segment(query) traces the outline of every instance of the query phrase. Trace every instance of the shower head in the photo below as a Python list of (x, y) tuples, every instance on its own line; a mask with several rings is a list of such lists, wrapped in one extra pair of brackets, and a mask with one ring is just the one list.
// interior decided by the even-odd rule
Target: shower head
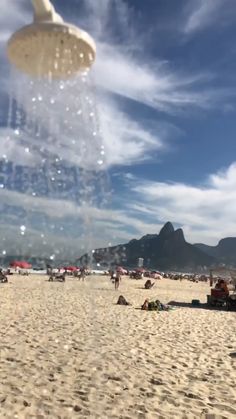
[(26, 26), (14, 33), (8, 42), (7, 49), (8, 58), (11, 64), (21, 71), (33, 77), (39, 78), (48, 77), (54, 79), (67, 79), (79, 72), (89, 70), (95, 60), (96, 52), (96, 45), (90, 35), (77, 27), (64, 22), (62, 18), (56, 12), (49, 0), (32, 0), (35, 12), (34, 17), (34, 22), (30, 25)]

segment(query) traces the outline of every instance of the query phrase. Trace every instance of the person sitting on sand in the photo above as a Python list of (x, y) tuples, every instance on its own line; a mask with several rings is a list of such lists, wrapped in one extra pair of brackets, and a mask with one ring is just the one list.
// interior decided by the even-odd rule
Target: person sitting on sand
[(152, 283), (150, 279), (148, 279), (145, 283), (144, 287), (146, 288), (144, 289), (150, 289), (154, 286), (155, 282)]
[(227, 284), (225, 280), (223, 279), (218, 279), (218, 281), (215, 286), (215, 290), (216, 289), (223, 291), (226, 295), (229, 295), (229, 292)]
[(124, 297), (121, 295), (120, 295), (117, 302), (117, 305), (132, 305), (124, 298), (126, 297)]
[(146, 299), (141, 307), (141, 310), (148, 310), (148, 307), (149, 301), (150, 300)]

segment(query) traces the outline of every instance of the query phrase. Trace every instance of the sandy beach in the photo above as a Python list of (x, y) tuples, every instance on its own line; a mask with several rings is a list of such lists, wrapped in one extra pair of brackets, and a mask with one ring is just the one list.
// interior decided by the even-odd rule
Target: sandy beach
[[(0, 287), (1, 349), (0, 382), (0, 418), (117, 418), (121, 419), (188, 418), (236, 418), (236, 359), (230, 358), (229, 353), (236, 351), (236, 340), (235, 327), (236, 313), (198, 308), (180, 307), (168, 312), (146, 312), (139, 309), (145, 298), (157, 298), (164, 303), (171, 301), (190, 302), (194, 297), (205, 303), (209, 284), (167, 280), (157, 281), (155, 288), (148, 290), (143, 289), (144, 280), (137, 281), (124, 278), (118, 291), (114, 291), (114, 286), (107, 277), (89, 277), (84, 283), (68, 278), (65, 283), (49, 283), (46, 276), (32, 275), (28, 277), (15, 276), (9, 277), (9, 283)], [(125, 296), (132, 306), (116, 306), (119, 294)]]

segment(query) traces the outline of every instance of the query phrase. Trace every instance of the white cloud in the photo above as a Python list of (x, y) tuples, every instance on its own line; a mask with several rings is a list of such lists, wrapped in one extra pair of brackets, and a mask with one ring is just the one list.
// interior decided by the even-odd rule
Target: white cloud
[[(190, 2), (190, 12), (188, 15), (186, 23), (184, 27), (184, 32), (187, 34), (193, 33), (204, 29), (214, 24), (218, 24), (219, 25), (226, 20), (231, 21), (233, 16), (235, 18), (235, 4), (234, 0), (194, 0)], [(188, 10), (189, 8), (189, 2), (188, 5)]]
[(118, 164), (121, 165), (127, 165), (147, 159), (148, 156), (151, 151), (161, 149), (164, 147), (164, 140), (168, 139), (168, 134), (171, 129), (167, 124), (166, 128), (167, 132), (166, 133), (160, 128), (158, 123), (155, 123), (153, 127), (144, 128), (141, 122), (133, 120), (128, 114), (122, 112), (112, 99), (103, 98), (100, 108), (100, 118), (103, 142), (104, 142), (106, 153), (106, 161), (108, 162), (109, 166)]
[[(127, 180), (129, 187), (129, 199), (125, 200), (118, 196), (114, 203), (115, 209), (101, 209), (87, 205), (80, 206), (73, 202), (58, 199), (35, 197), (17, 192), (6, 190), (0, 190), (0, 198), (1, 206), (8, 205), (14, 208), (20, 207), (26, 209), (28, 226), (27, 231), (28, 242), (35, 248), (40, 247), (44, 241), (39, 238), (41, 231), (46, 232), (47, 245), (51, 249), (54, 243), (56, 248), (65, 240), (64, 254), (67, 255), (67, 236), (62, 232), (58, 237), (50, 233), (50, 226), (58, 223), (66, 228), (66, 224), (70, 219), (74, 226), (74, 235), (77, 231), (78, 239), (71, 237), (74, 248), (74, 254), (82, 253), (81, 242), (86, 244), (92, 231), (91, 247), (103, 247), (109, 244), (124, 243), (135, 237), (137, 238), (148, 233), (158, 233), (163, 224), (169, 220), (184, 229), (186, 239), (190, 242), (202, 242), (215, 245), (219, 239), (229, 236), (235, 236), (236, 232), (235, 214), (236, 210), (236, 163), (225, 170), (209, 176), (204, 186), (199, 187), (181, 183), (152, 182), (128, 176)], [(13, 227), (9, 222), (11, 216), (3, 212), (2, 219), (5, 229), (4, 235), (8, 238), (8, 230), (12, 231)], [(44, 216), (43, 223), (38, 225), (37, 230), (30, 223), (33, 213)], [(22, 221), (13, 215), (14, 224), (19, 226)], [(81, 231), (80, 226), (86, 224), (86, 228)], [(5, 248), (6, 240), (1, 244)], [(71, 256), (73, 251), (69, 250)]]
[(95, 77), (97, 85), (106, 91), (137, 102), (140, 104), (156, 109), (155, 110), (173, 114), (189, 108), (197, 108), (201, 109), (218, 107), (219, 101), (232, 95), (232, 90), (228, 91), (223, 89), (211, 89), (205, 85), (210, 82), (208, 74), (183, 74), (171, 71), (167, 63), (156, 60), (150, 61), (144, 57), (134, 58), (133, 54), (123, 47), (105, 44), (98, 44), (98, 55), (94, 70)]
[[(111, 244), (125, 243), (134, 237), (139, 237), (147, 233), (158, 232), (161, 226), (157, 223), (149, 223), (130, 215), (123, 209), (101, 209), (87, 205), (80, 206), (73, 202), (68, 200), (38, 197), (4, 189), (0, 189), (0, 203), (1, 219), (0, 232), (2, 231), (0, 242), (0, 254), (4, 249), (8, 253), (14, 250), (15, 254), (27, 252), (30, 248), (33, 254), (47, 254), (56, 250), (58, 255), (65, 257), (76, 257), (93, 248), (106, 247)], [(22, 224), (26, 226), (26, 233), (24, 237), (21, 237), (20, 228)], [(24, 216), (18, 217), (23, 209), (26, 213), (26, 219)], [(5, 207), (11, 208), (11, 211), (6, 212)], [(36, 225), (32, 220), (35, 220), (34, 214), (37, 219)], [(58, 232), (56, 227), (63, 229)], [(71, 222), (74, 226), (71, 230)]]
[(187, 238), (191, 242), (195, 242), (199, 241), (216, 244), (216, 241), (223, 237), (236, 235), (236, 223), (235, 219), (236, 205), (236, 162), (226, 170), (210, 176), (207, 180), (205, 186), (199, 187), (186, 184), (142, 181), (136, 181), (140, 186), (132, 186), (132, 190), (136, 193), (137, 202), (142, 198), (142, 206), (135, 203), (130, 203), (130, 209), (140, 214), (149, 214), (149, 220), (156, 219), (160, 222), (165, 222), (169, 220), (182, 226)]
[[(24, 77), (15, 76), (19, 82), (15, 89), (17, 99), (27, 110), (28, 115), (38, 119), (42, 127), (48, 132), (53, 127), (52, 139), (45, 135), (40, 137), (40, 144), (34, 144), (34, 148), (43, 149), (51, 155), (56, 154), (70, 163), (80, 166), (97, 166), (97, 162), (103, 161), (103, 167), (109, 167), (116, 164), (123, 165), (131, 164), (149, 158), (156, 149), (159, 153), (166, 148), (166, 143), (174, 131), (167, 124), (164, 135), (159, 123), (147, 123), (140, 112), (138, 122), (132, 116), (123, 110), (121, 103), (116, 100), (116, 96), (135, 101), (141, 106), (145, 105), (159, 111), (170, 113), (175, 113), (183, 110), (188, 111), (192, 108), (208, 109), (218, 107), (224, 99), (230, 102), (235, 93), (231, 90), (221, 89), (211, 89), (205, 85), (209, 81), (209, 75), (200, 74), (196, 75), (179, 73), (170, 69), (166, 62), (148, 57), (145, 52), (146, 46), (141, 35), (136, 32), (135, 21), (129, 22), (132, 17), (132, 12), (124, 1), (110, 0), (104, 0), (98, 3), (90, 0), (83, 3), (88, 14), (81, 18), (88, 30), (92, 32), (96, 37), (98, 48), (97, 60), (93, 72), (99, 90), (98, 95), (102, 133), (103, 138), (88, 139), (88, 128), (92, 123), (82, 118), (82, 124), (76, 114), (76, 107), (81, 107), (85, 100), (79, 101), (81, 93), (81, 83), (79, 79), (69, 84), (62, 94), (59, 88), (54, 86), (54, 90), (48, 86), (37, 83), (32, 87)], [(32, 13), (26, 1), (14, 2), (10, 8), (5, 0), (1, 16), (3, 31), (7, 27), (11, 32), (21, 25), (32, 20)], [(37, 96), (39, 91), (43, 92), (43, 101), (35, 107), (31, 100), (33, 96)], [(1, 84), (8, 93), (13, 81), (5, 77)], [(66, 109), (69, 109), (70, 125), (65, 127)], [(117, 28), (122, 34), (119, 46), (115, 34)], [(106, 146), (106, 155), (100, 150), (101, 142)], [(55, 101), (55, 106), (50, 106), (50, 98), (53, 94)], [(90, 86), (88, 90), (89, 95), (94, 96)], [(80, 138), (85, 138), (86, 148)], [(137, 38), (139, 42), (139, 51), (137, 51)], [(34, 141), (35, 131), (31, 135)], [(24, 157), (24, 149), (20, 154)], [(84, 92), (81, 97), (88, 93)]]
[(0, 42), (6, 42), (13, 31), (14, 31), (33, 20), (30, 14), (28, 1), (24, 0), (11, 0), (11, 3), (7, 0), (1, 0), (0, 28)]

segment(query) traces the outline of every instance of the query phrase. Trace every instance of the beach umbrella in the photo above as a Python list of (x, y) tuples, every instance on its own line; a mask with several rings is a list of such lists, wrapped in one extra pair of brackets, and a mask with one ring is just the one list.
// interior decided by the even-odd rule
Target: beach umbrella
[(28, 269), (32, 268), (32, 265), (25, 261), (14, 261), (12, 262), (11, 262), (10, 266), (14, 268), (27, 269)]
[(116, 268), (116, 271), (122, 274), (126, 273), (126, 271), (123, 267), (119, 266)]
[(141, 273), (147, 272), (146, 271), (146, 269), (142, 268), (138, 268), (134, 271)]
[(79, 269), (75, 266), (66, 266), (68, 267), (64, 267), (64, 270), (73, 272), (78, 270)]

